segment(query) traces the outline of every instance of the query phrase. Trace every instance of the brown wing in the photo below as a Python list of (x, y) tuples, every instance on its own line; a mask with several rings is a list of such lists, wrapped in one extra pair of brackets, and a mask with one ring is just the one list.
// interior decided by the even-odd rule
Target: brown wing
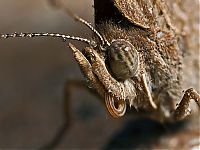
[(155, 5), (153, 1), (154, 0), (113, 0), (114, 4), (123, 15), (130, 21), (135, 24), (140, 26), (144, 28), (149, 28), (154, 25), (155, 21), (155, 16), (153, 12), (154, 7), (155, 9)]

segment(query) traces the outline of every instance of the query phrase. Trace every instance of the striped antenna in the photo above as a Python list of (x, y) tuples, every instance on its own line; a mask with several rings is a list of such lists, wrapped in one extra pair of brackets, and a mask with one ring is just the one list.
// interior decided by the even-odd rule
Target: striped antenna
[(71, 11), (66, 10), (70, 16), (73, 16), (71, 17), (75, 19), (75, 20), (80, 22), (84, 24), (92, 30), (99, 38), (101, 42), (101, 46), (104, 46), (105, 44), (105, 40), (104, 39), (98, 31), (89, 23), (88, 22), (77, 15), (70, 12)]
[(61, 8), (62, 9), (70, 16), (77, 21), (78, 21), (84, 24), (96, 34), (100, 40), (101, 44), (100, 46), (102, 47), (106, 44), (104, 43), (109, 44), (108, 41), (104, 40), (104, 39), (100, 33), (88, 22), (82, 18), (77, 15), (73, 13), (67, 8), (65, 6), (62, 2), (53, 0), (49, 0), (48, 3), (49, 1), (51, 5), (55, 7)]
[(96, 47), (97, 45), (95, 41), (79, 37), (72, 36), (63, 34), (55, 33), (12, 33), (10, 34), (0, 34), (0, 38), (10, 38), (21, 37), (19, 38), (28, 37), (32, 38), (35, 37), (43, 37), (41, 36), (50, 37), (59, 38), (63, 39), (64, 43), (66, 40), (67, 39), (75, 40), (79, 41), (84, 42), (90, 45), (91, 46)]

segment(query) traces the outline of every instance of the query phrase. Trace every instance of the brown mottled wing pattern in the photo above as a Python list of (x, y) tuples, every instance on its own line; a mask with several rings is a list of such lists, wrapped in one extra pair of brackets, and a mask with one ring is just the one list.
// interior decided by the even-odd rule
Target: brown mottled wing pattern
[[(171, 13), (166, 6), (166, 2), (168, 1), (160, 0), (112, 0), (115, 6), (121, 12), (123, 16), (129, 20), (131, 22), (141, 27), (146, 28), (158, 27), (163, 29), (167, 30), (170, 28), (172, 28), (174, 30), (176, 30), (172, 24), (171, 21)], [(177, 3), (176, 1), (172, 3)]]
[(131, 22), (144, 28), (149, 28), (153, 25), (155, 21), (154, 17), (153, 10), (155, 4), (153, 4), (152, 0), (113, 0), (114, 4), (123, 15)]

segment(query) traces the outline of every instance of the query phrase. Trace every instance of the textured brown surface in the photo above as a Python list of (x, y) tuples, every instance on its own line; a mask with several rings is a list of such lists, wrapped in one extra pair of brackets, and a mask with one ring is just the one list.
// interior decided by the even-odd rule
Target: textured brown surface
[[(0, 148), (37, 148), (47, 143), (55, 134), (57, 130), (63, 123), (62, 104), (64, 83), (70, 79), (82, 78), (78, 67), (74, 60), (69, 49), (60, 40), (42, 39), (18, 39), (0, 40)], [(158, 148), (163, 147), (165, 148), (170, 146), (175, 149), (176, 145), (182, 145), (186, 143), (187, 139), (193, 137), (191, 129), (198, 131), (199, 125), (198, 119), (195, 121), (182, 130), (169, 131), (169, 134), (162, 134), (167, 131), (159, 124), (149, 121), (125, 121), (126, 117), (118, 120), (110, 118), (103, 105), (99, 102), (97, 98), (91, 96), (86, 92), (75, 88), (71, 105), (71, 112), (73, 119), (73, 123), (61, 143), (58, 147), (67, 148), (100, 148), (104, 147), (109, 148), (135, 148), (148, 146), (152, 148), (151, 144)], [(44, 31), (62, 32), (74, 35), (81, 35), (86, 38), (88, 30), (77, 23), (75, 23), (60, 11), (48, 7), (46, 2), (42, 0), (29, 1), (23, 0), (19, 1), (15, 0), (0, 0), (0, 33), (19, 31), (35, 32), (37, 31), (46, 32)], [(176, 6), (171, 6), (177, 15), (179, 20), (178, 26), (184, 27), (186, 44), (182, 45), (186, 52), (184, 62), (184, 88), (195, 87), (199, 92), (199, 14), (199, 1), (195, 0), (192, 4), (190, 0), (185, 0), (180, 3), (180, 8)], [(87, 4), (85, 1), (66, 1), (71, 9), (72, 7), (74, 12), (78, 12), (82, 18), (88, 18), (91, 23), (93, 20), (91, 1), (87, 0)], [(145, 135), (146, 133), (155, 135), (147, 139), (139, 138), (141, 135)], [(183, 137), (185, 142), (181, 143), (176, 141), (177, 137)], [(150, 144), (144, 144), (143, 141), (149, 142)], [(124, 138), (119, 139), (117, 135)]]

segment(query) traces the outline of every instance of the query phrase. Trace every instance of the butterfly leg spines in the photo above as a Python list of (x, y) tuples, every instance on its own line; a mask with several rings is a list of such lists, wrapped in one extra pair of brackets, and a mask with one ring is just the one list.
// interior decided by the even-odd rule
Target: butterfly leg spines
[(195, 100), (195, 101), (197, 104), (200, 110), (200, 95), (192, 88), (189, 89), (184, 92), (184, 95), (182, 99), (178, 105), (178, 106), (174, 112), (173, 117), (176, 120), (181, 120), (183, 119), (190, 114), (189, 104), (191, 99)]

